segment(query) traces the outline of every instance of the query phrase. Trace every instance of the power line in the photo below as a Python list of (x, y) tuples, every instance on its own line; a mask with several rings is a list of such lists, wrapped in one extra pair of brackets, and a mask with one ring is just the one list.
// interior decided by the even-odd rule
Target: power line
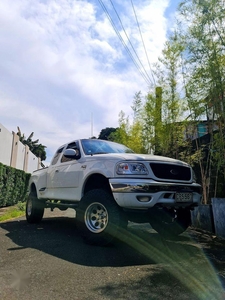
[(140, 27), (137, 16), (133, 3), (133, 1), (131, 0), (131, 2), (133, 10), (136, 20), (137, 25), (138, 27), (142, 42), (145, 52), (149, 67), (149, 69), (150, 69), (154, 84), (155, 85), (156, 85), (154, 77), (150, 63), (146, 48), (143, 38), (143, 37)]
[(121, 18), (120, 18), (114, 5), (112, 2), (112, 0), (110, 0), (110, 2), (117, 16), (123, 30), (126, 36), (128, 41), (130, 44), (138, 60), (144, 71), (146, 76), (147, 76), (150, 81), (151, 81), (151, 80), (146, 70), (145, 69), (145, 68), (137, 54), (137, 53), (132, 44), (128, 35), (127, 34), (125, 29), (122, 23)]
[(147, 84), (151, 84), (151, 81), (149, 81), (149, 77), (144, 74), (135, 60), (130, 50), (127, 46), (118, 30), (117, 30), (116, 26), (111, 17), (107, 9), (102, 1), (103, 0), (98, 0), (100, 4), (111, 24), (118, 37), (121, 42), (134, 63), (138, 70), (141, 75), (146, 82)]

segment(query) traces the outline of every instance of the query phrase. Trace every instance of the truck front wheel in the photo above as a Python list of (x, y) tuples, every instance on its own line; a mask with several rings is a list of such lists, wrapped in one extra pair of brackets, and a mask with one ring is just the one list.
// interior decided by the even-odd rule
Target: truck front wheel
[(123, 221), (122, 214), (120, 207), (116, 204), (111, 194), (104, 190), (99, 189), (95, 189), (88, 192), (81, 198), (80, 204), (76, 212), (77, 224), (85, 241), (90, 244), (101, 245), (99, 246), (105, 245), (109, 243), (114, 239), (118, 237), (119, 230), (122, 225)]
[(154, 230), (155, 230), (162, 236), (166, 238), (169, 237), (175, 237), (182, 233), (187, 229), (191, 222), (190, 211), (189, 209), (166, 209), (160, 208), (153, 211), (150, 216), (150, 224)]
[(37, 196), (36, 191), (31, 191), (28, 197), (26, 204), (26, 218), (28, 223), (38, 223), (42, 220), (44, 212), (44, 207), (45, 209), (44, 202), (42, 201), (37, 199)]

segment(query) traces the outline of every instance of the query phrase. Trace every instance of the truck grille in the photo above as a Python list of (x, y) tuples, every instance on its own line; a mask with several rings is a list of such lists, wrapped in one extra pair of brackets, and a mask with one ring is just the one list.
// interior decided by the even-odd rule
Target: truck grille
[(168, 180), (169, 180), (190, 181), (191, 177), (191, 171), (190, 167), (175, 165), (170, 164), (154, 163), (150, 163), (150, 166), (154, 174), (157, 178)]

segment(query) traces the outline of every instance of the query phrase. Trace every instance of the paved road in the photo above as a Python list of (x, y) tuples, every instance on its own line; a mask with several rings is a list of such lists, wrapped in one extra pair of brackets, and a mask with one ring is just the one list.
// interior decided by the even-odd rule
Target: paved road
[(107, 247), (97, 247), (84, 244), (76, 229), (73, 209), (62, 212), (56, 209), (52, 214), (46, 209), (43, 221), (38, 225), (27, 224), (24, 217), (0, 224), (0, 300), (7, 300), (21, 299), (25, 300), (70, 299), (97, 299), (101, 300), (116, 299), (148, 300), (169, 299), (195, 300), (199, 299), (210, 300), (225, 299), (222, 285), (225, 281), (225, 242), (190, 229), (176, 240), (162, 240), (159, 235), (146, 224), (142, 225), (131, 224), (122, 241)]

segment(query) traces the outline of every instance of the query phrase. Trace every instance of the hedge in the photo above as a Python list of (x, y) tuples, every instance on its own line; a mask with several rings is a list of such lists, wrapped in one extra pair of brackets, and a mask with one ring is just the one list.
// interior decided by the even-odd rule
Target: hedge
[(0, 207), (11, 206), (16, 204), (21, 201), (21, 202), (25, 201), (26, 196), (28, 188), (28, 185), (31, 174), (27, 173), (24, 172), (24, 171), (13, 168), (0, 163)]

